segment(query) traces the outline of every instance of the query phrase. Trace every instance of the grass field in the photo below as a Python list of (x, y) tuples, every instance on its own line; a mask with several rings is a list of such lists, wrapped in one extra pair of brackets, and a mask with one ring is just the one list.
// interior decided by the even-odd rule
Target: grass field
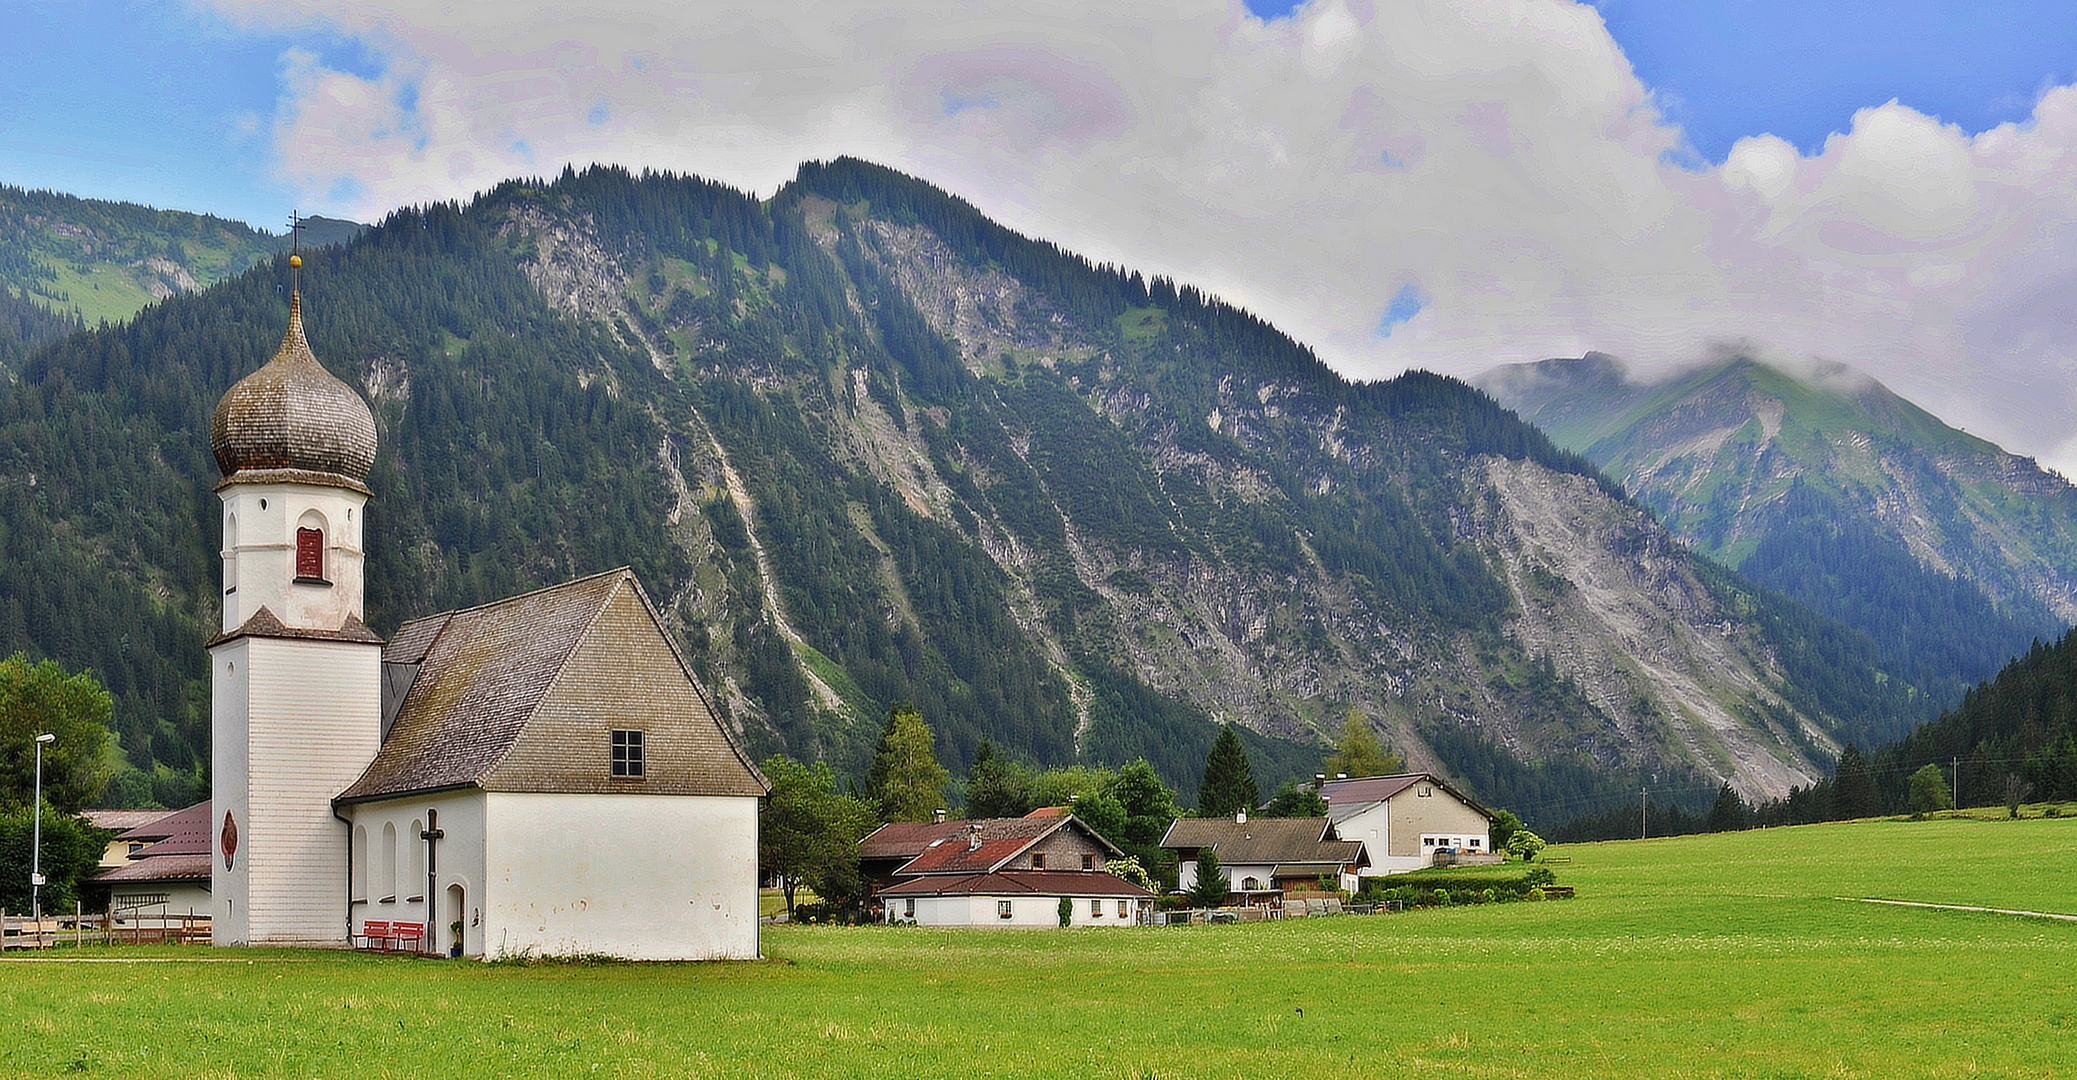
[(772, 928), (763, 939), (768, 962), (706, 965), (504, 965), (262, 950), (87, 950), (82, 956), (144, 963), (9, 960), (0, 964), (0, 1074), (22, 1076), (1166, 1077), (1771, 1077), (2077, 1077), (2077, 922), (1863, 903), (1865, 897), (2077, 914), (2077, 819), (1858, 823), (1552, 849), (1560, 882), (1577, 886), (1579, 899), (1272, 923), (1161, 929), (1048, 931)]

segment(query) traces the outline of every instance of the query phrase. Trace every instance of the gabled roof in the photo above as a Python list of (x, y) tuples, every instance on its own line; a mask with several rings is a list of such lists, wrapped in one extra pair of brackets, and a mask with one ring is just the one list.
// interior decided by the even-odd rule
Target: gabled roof
[(212, 801), (205, 800), (178, 811), (162, 814), (155, 820), (121, 834), (116, 839), (126, 841), (151, 841), (149, 845), (131, 856), (134, 861), (176, 854), (211, 853), (216, 834), (212, 816)]
[(1072, 816), (1006, 818), (920, 823), (890, 823), (876, 830), (859, 843), (861, 860), (885, 860), (907, 857), (907, 861), (894, 871), (896, 876), (985, 873), (999, 868), (1044, 839), (1065, 828), (1075, 828), (1114, 856), (1122, 856), (1122, 851)]
[(1025, 895), (1139, 898), (1153, 898), (1155, 894), (1141, 886), (1101, 871), (1002, 871), (990, 873), (949, 876), (926, 876), (911, 878), (881, 890), (879, 897), (967, 895)]
[(211, 802), (206, 800), (174, 812), (156, 811), (152, 820), (119, 835), (116, 839), (130, 841), (154, 841), (131, 856), (128, 863), (96, 875), (90, 880), (102, 884), (210, 880), (215, 838)]
[(88, 880), (98, 884), (133, 884), (159, 882), (192, 881), (210, 882), (213, 872), (213, 856), (206, 852), (164, 855), (150, 858), (136, 858), (123, 866), (108, 870)]
[(1173, 822), (1159, 845), (1167, 849), (1190, 850), (1209, 848), (1215, 850), (1221, 863), (1228, 866), (1268, 864), (1325, 863), (1344, 865), (1367, 862), (1362, 842), (1331, 839), (1327, 818), (1253, 818), (1241, 823), (1228, 818), (1181, 818)]
[(1388, 800), (1423, 782), (1441, 788), (1458, 801), (1488, 818), (1494, 816), (1489, 811), (1443, 779), (1431, 773), (1425, 772), (1376, 777), (1364, 777), (1327, 781), (1320, 786), (1319, 793), (1329, 806), (1329, 818), (1337, 823), (1369, 807)]
[[(384, 651), (383, 663), (417, 668), (382, 746), (362, 776), (338, 798), (344, 803), (470, 786), (488, 790), (758, 796), (770, 787), (719, 722), (628, 568), (622, 568), (482, 606), (423, 618), (403, 625)], [(641, 781), (613, 780), (607, 773), (609, 729), (643, 729), (647, 774)]]

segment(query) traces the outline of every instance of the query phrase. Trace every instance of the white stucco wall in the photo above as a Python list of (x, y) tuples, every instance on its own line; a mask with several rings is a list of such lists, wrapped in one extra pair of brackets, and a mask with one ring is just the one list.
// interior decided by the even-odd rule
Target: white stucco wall
[[(354, 853), (356, 860), (380, 860), (385, 856), (381, 839), (385, 823), (395, 827), (398, 841), (391, 874), (370, 873), (365, 877), (372, 887), (353, 898), (352, 915), (356, 933), (370, 920), (423, 923), (431, 927), (431, 952), (445, 953), (451, 937), (448, 925), (456, 916), (448, 907), (449, 888), (459, 885), (463, 892), (464, 955), (483, 956), (483, 884), (485, 880), (485, 795), (472, 790), (354, 805), (346, 811), (367, 832), (368, 844)], [(426, 842), (420, 836), (428, 820), (435, 820), (443, 833), (428, 861)], [(428, 893), (427, 866), (437, 875), (432, 892)], [(372, 886), (392, 881), (393, 894)]]
[[(295, 483), (241, 483), (222, 488), (223, 580), (222, 630), (235, 630), (264, 605), (287, 626), (336, 630), (349, 615), (360, 616), (363, 609), (365, 496), (347, 489)], [(330, 585), (295, 584), (295, 533), (310, 513), (321, 519), (325, 535), (325, 574)]]
[[(1336, 824), (1335, 833), (1340, 839), (1364, 841), (1372, 863), (1363, 873), (1367, 876), (1402, 873), (1431, 865), (1434, 846), (1423, 844), (1423, 838), (1446, 838), (1456, 842), (1450, 846), (1485, 852), (1489, 843), (1490, 821), (1481, 813), (1457, 800), (1438, 785), (1417, 785)], [(1423, 797), (1420, 792), (1424, 786), (1432, 793)]]
[(752, 959), (757, 953), (757, 799), (740, 797), (487, 793), (485, 797), (485, 877), (482, 888), (482, 948), (484, 956), (598, 954), (640, 959)]
[[(891, 898), (887, 911), (889, 919), (912, 919), (920, 926), (960, 926), (1026, 929), (1059, 928), (1058, 910), (1059, 896), (1020, 895), (1014, 896), (922, 896), (914, 898), (916, 906), (914, 916), (907, 915), (906, 898)], [(1071, 896), (1075, 911), (1069, 926), (1136, 926), (1140, 901), (1128, 898), (1128, 915), (1123, 918), (1116, 917), (1118, 897)], [(1102, 900), (1104, 914), (1092, 918), (1089, 908), (1090, 899)], [(1005, 919), (999, 915), (998, 903), (1004, 900), (1011, 902), (1011, 918)]]
[[(208, 889), (197, 883), (177, 883), (167, 882), (116, 886), (111, 889), (111, 907), (123, 920), (142, 919), (155, 926), (161, 919), (188, 916), (210, 916), (212, 911), (212, 896)], [(166, 898), (161, 902), (140, 906), (134, 902), (139, 897)]]
[[(1227, 879), (1229, 892), (1242, 892), (1242, 883), (1249, 877), (1255, 877), (1259, 883), (1258, 888), (1266, 889), (1273, 887), (1271, 875), (1275, 864), (1222, 864), (1221, 868)], [(1197, 880), (1198, 860), (1185, 860), (1179, 864), (1178, 887), (1186, 891), (1195, 887)]]

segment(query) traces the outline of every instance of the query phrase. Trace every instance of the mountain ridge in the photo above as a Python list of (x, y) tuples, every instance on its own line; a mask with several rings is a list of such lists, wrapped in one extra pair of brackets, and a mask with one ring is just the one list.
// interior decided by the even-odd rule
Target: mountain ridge
[[(910, 700), (928, 717), (955, 772), (984, 739), (1037, 765), (1151, 760), (1187, 798), (1219, 722), (1237, 722), (1264, 777), (1308, 776), (1346, 709), (1361, 708), (1412, 762), (1458, 776), (1498, 804), (1560, 808), (1652, 786), (1706, 800), (1725, 779), (1757, 798), (1816, 777), (1840, 740), (1900, 732), (1928, 703), (1903, 681), (1879, 679), (1870, 642), (1696, 560), (1596, 470), (1464, 383), (1423, 373), (1352, 385), (1266, 323), (1183, 284), (1103, 266), (998, 226), (941, 189), (861, 161), (812, 162), (769, 202), (697, 178), (596, 168), (501, 185), (470, 203), (406, 209), (304, 270), (306, 326), (319, 357), (368, 398), (382, 432), (369, 525), (369, 622), (479, 602), (605, 566), (634, 565), (720, 709), (759, 754), (781, 750), (859, 772), (885, 707)], [(113, 672), (125, 747), (136, 762), (201, 776), (199, 649), (211, 595), (209, 468), (198, 431), (216, 394), (262, 358), (278, 325), (288, 270), (280, 261), (42, 348), (0, 404), (0, 603), (19, 613), (0, 642)], [(150, 647), (118, 649), (109, 611), (148, 612)], [(69, 460), (65, 444), (103, 445), (102, 461)], [(132, 564), (136, 581), (90, 571)]]

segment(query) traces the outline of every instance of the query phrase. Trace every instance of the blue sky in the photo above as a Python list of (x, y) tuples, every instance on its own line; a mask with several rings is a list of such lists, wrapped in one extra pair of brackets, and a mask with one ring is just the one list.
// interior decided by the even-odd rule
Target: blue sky
[(1737, 348), (1786, 362), (1815, 357), (1861, 366), (1951, 421), (2070, 470), (2077, 462), (2077, 267), (2077, 73), (2077, 4), (1730, 0), (1426, 0), (1203, 1), (822, 0), (816, 5), (725, 5), (694, 0), (325, 0), (15, 0), (0, 7), (11, 62), (0, 69), (0, 182), (218, 214), (279, 231), (292, 209), (373, 220), (399, 204), (466, 197), (503, 179), (597, 160), (690, 172), (768, 194), (803, 160), (852, 153), (928, 177), (1011, 225), (1106, 260), (1194, 282), (1265, 315), (1356, 378), (1418, 366), (1467, 376), (1501, 363), (1605, 349), (1650, 374)]

